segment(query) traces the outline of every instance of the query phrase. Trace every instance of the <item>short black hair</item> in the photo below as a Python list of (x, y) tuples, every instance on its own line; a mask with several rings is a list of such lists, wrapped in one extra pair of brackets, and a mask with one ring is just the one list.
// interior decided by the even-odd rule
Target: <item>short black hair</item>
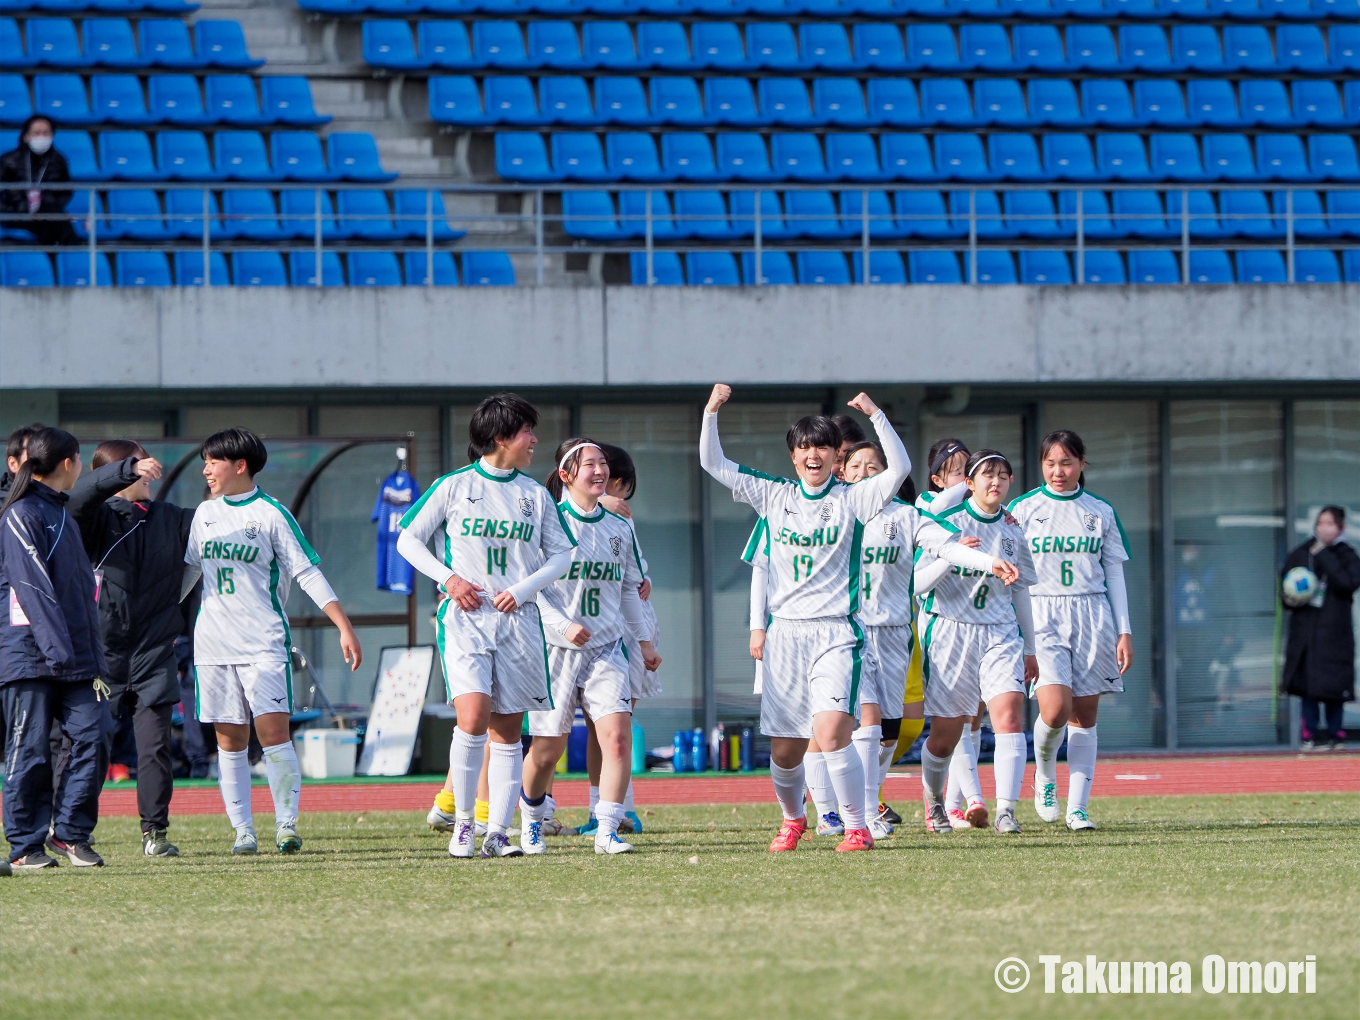
[(1008, 459), (999, 450), (985, 448), (974, 452), (970, 456), (965, 467), (965, 477), (971, 479), (984, 462), (992, 460), (999, 460), (1004, 467), (1007, 474), (1014, 476), (1014, 471)]
[(620, 447), (608, 444), (601, 444), (601, 448), (606, 456), (611, 480), (620, 480), (627, 486), (627, 494), (623, 497), (630, 500), (635, 493), (637, 485), (636, 468), (633, 460), (626, 450)]
[(200, 449), (200, 455), (205, 461), (209, 458), (234, 462), (240, 460), (245, 460), (249, 474), (253, 477), (263, 470), (267, 462), (267, 451), (265, 445), (259, 436), (247, 429), (239, 427), (232, 427), (212, 434), (203, 443)]
[(799, 419), (791, 426), (786, 435), (786, 440), (790, 453), (796, 449), (814, 447), (825, 447), (838, 450), (842, 440), (841, 434), (833, 418), (825, 415), (809, 415)]
[(55, 135), (56, 129), (56, 125), (52, 118), (43, 114), (32, 114), (23, 123), (20, 130), (19, 136), (21, 140), (27, 135), (31, 127), (37, 122), (41, 121), (47, 123)]
[(1346, 522), (1346, 512), (1344, 508), (1338, 505), (1332, 504), (1322, 506), (1317, 514), (1319, 518), (1324, 513), (1328, 513), (1332, 515), (1338, 526), (1344, 529)]
[(31, 437), (36, 433), (44, 429), (44, 425), (36, 423), (15, 429), (8, 437), (6, 449), (6, 457), (18, 459), (22, 456)]
[(850, 414), (840, 413), (830, 417), (840, 432), (842, 444), (848, 442), (857, 444), (866, 441), (867, 435), (859, 424)]
[(538, 426), (539, 416), (534, 406), (515, 393), (507, 392), (486, 397), (475, 409), (469, 423), (469, 438), (468, 455), (471, 462), (496, 449), (497, 440), (509, 440), (519, 433), (526, 425), (531, 428)]

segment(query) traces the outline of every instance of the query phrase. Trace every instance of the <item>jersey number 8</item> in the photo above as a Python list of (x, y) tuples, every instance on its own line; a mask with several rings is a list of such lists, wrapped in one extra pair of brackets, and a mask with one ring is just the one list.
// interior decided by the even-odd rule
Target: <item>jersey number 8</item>
[(985, 610), (989, 587), (986, 583), (979, 586), (975, 593), (973, 600), (973, 605), (979, 610)]

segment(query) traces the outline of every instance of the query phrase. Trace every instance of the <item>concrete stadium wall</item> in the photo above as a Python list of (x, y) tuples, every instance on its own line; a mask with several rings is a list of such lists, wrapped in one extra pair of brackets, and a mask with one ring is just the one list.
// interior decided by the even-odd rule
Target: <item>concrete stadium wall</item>
[(1360, 379), (1360, 285), (1250, 287), (900, 287), (720, 288), (308, 289), (0, 290), (0, 390), (112, 387), (472, 386), (701, 384), (717, 379), (738, 383), (847, 383), (871, 373), (884, 383), (1284, 381)]

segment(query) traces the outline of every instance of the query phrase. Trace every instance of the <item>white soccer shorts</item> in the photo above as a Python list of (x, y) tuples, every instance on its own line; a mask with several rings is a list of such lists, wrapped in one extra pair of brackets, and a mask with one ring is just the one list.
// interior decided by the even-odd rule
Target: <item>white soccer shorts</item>
[(979, 704), (1004, 693), (1024, 693), (1023, 641), (1015, 624), (976, 624), (964, 623), (937, 616), (925, 616), (926, 628), (922, 639), (926, 714), (931, 717), (950, 718), (972, 717), (977, 713)]
[(197, 715), (200, 722), (244, 725), (250, 723), (253, 717), (265, 714), (292, 711), (291, 664), (287, 661), (251, 664), (219, 665), (195, 665), (195, 695)]
[(901, 718), (913, 643), (912, 627), (907, 626), (864, 626), (866, 675), (860, 696), (860, 704), (877, 704), (884, 718)]
[(590, 719), (597, 720), (616, 713), (631, 713), (632, 692), (628, 661), (624, 655), (621, 642), (616, 641), (604, 646), (583, 649), (549, 646), (549, 667), (552, 678), (552, 709), (532, 712), (529, 716), (529, 731), (534, 736), (555, 737), (570, 734), (576, 709), (580, 707)]
[(466, 612), (449, 599), (441, 602), (436, 618), (437, 635), (449, 702), (467, 693), (482, 693), (491, 697), (491, 712), (499, 714), (509, 714), (540, 709), (551, 703), (551, 689), (547, 661), (547, 647), (537, 604), (531, 602), (510, 613), (502, 613), (483, 597), (479, 610)]
[(858, 716), (860, 688), (862, 684), (864, 637), (859, 623), (844, 618), (792, 621), (775, 618), (769, 626), (765, 645), (760, 726), (761, 732), (770, 737), (811, 738), (813, 717), (821, 712), (840, 712)]
[(1112, 611), (1106, 594), (1086, 594), (1069, 596), (1032, 596), (1036, 651), (1040, 673), (1037, 687), (1055, 684), (1069, 687), (1074, 697), (1079, 697), (1122, 692), (1124, 688), (1115, 653), (1117, 638)]

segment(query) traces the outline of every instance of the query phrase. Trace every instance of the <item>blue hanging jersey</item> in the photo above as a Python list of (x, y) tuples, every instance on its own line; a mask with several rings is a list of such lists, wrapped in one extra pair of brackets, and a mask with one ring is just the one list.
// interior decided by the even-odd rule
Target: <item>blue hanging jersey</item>
[(421, 493), (418, 483), (408, 472), (398, 470), (389, 475), (382, 483), (371, 519), (378, 524), (376, 543), (376, 585), (378, 589), (404, 595), (413, 593), (414, 569), (397, 550), (401, 519)]

